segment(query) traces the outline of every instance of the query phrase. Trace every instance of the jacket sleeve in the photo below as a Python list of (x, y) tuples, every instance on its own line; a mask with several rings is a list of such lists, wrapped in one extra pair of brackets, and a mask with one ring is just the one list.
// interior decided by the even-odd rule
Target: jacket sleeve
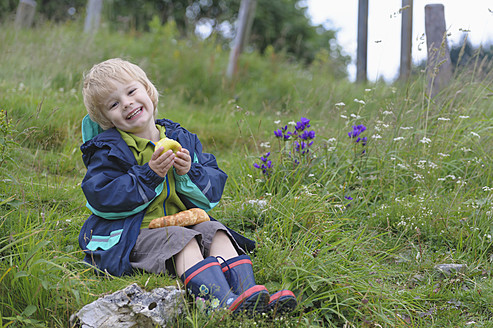
[(176, 187), (176, 191), (188, 200), (194, 206), (199, 207), (207, 211), (213, 208), (220, 201), (224, 189), (227, 177), (226, 173), (221, 170), (218, 166), (215, 156), (211, 154), (202, 152), (202, 145), (196, 135), (188, 132), (185, 139), (180, 140), (184, 148), (188, 149), (192, 158), (191, 170), (185, 175), (180, 176), (175, 173)]
[(137, 213), (145, 209), (151, 201), (161, 193), (164, 187), (164, 179), (157, 175), (147, 164), (143, 165), (131, 165), (120, 160), (114, 156), (108, 148), (101, 148), (89, 154), (84, 155), (84, 161), (87, 168), (87, 172), (81, 186), (87, 200), (87, 206), (93, 213), (106, 219), (117, 219), (124, 218)]

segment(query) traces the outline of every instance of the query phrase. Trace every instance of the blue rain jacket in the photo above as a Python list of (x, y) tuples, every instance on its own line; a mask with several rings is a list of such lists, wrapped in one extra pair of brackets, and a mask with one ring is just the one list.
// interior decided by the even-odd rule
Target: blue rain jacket
[[(82, 124), (82, 134), (84, 143), (81, 147), (83, 162), (88, 170), (81, 185), (87, 200), (87, 206), (92, 213), (85, 222), (79, 234), (79, 245), (85, 253), (84, 261), (111, 275), (118, 276), (132, 273), (129, 257), (139, 235), (141, 223), (148, 205), (162, 192), (168, 192), (168, 180), (159, 176), (146, 164), (138, 165), (132, 152), (115, 128), (104, 131), (86, 115)], [(187, 208), (198, 207), (208, 211), (218, 203), (222, 195), (227, 176), (218, 166), (215, 158), (212, 154), (202, 153), (202, 146), (197, 136), (170, 120), (162, 119), (155, 122), (165, 126), (167, 137), (176, 140), (191, 153), (192, 163), (190, 171), (184, 176), (175, 175), (175, 187), (178, 195)], [(241, 247), (247, 251), (252, 251), (255, 247), (255, 242), (227, 228)]]

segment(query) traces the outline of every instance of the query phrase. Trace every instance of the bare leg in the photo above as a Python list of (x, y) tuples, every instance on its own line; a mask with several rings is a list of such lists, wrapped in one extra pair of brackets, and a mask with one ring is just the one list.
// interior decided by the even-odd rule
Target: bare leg
[(239, 256), (229, 237), (224, 231), (219, 230), (214, 236), (212, 240), (210, 251), (210, 256), (220, 256), (226, 260)]
[(194, 237), (184, 248), (183, 250), (178, 253), (175, 257), (176, 273), (178, 277), (182, 276), (184, 272), (195, 264), (203, 260), (204, 259), (200, 250), (197, 240)]

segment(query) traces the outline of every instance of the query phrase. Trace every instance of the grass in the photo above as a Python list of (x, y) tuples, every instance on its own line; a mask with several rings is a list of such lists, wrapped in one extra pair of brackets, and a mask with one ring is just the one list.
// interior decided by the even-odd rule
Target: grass
[[(203, 316), (190, 302), (185, 313), (172, 324), (179, 327), (225, 326), (302, 327), (490, 327), (493, 301), (492, 256), (492, 188), (491, 71), (488, 63), (472, 63), (473, 70), (456, 74), (454, 81), (431, 100), (427, 97), (425, 76), (415, 76), (409, 83), (356, 85), (333, 77), (322, 61), (305, 68), (271, 52), (263, 56), (253, 52), (242, 56), (239, 75), (231, 82), (223, 77), (229, 53), (213, 42), (179, 38), (173, 26), (154, 25), (151, 34), (121, 34), (104, 31), (93, 37), (80, 36), (80, 21), (62, 25), (50, 25), (31, 30), (16, 30), (5, 24), (0, 31), (0, 77), (1, 109), (6, 111), (10, 127), (2, 117), (0, 157), (0, 327), (67, 327), (70, 315), (99, 296), (119, 290), (134, 282), (149, 289), (178, 283), (172, 277), (143, 274), (120, 278), (100, 278), (84, 265), (77, 241), (78, 232), (88, 214), (80, 187), (85, 171), (80, 154), (80, 122), (85, 113), (80, 93), (81, 75), (95, 63), (118, 55), (142, 65), (161, 92), (159, 112), (199, 135), (206, 151), (214, 153), (229, 178), (221, 204), (210, 214), (259, 242), (253, 262), (257, 281), (272, 291), (289, 287), (299, 298), (299, 308), (288, 317), (234, 318), (227, 316)], [(301, 117), (307, 117), (316, 135), (311, 151), (294, 166), (285, 144), (274, 137), (273, 131)], [(253, 167), (268, 150), (274, 166), (269, 177)], [(465, 264), (467, 269), (448, 276), (440, 273), (434, 266), (445, 263)], [(365, 124), (366, 147), (347, 136), (353, 125)]]

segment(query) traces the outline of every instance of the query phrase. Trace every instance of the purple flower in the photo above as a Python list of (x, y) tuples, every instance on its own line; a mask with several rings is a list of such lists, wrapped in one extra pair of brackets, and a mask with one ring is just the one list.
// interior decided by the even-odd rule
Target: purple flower
[(353, 200), (354, 199), (350, 196), (345, 196), (345, 199), (349, 200)]
[(274, 131), (274, 135), (278, 138), (283, 138), (284, 140), (288, 140), (290, 138), (291, 134), (291, 132), (286, 132), (288, 128), (288, 126), (286, 125), (280, 129)]
[[(352, 131), (347, 133), (350, 138), (354, 138), (357, 137), (366, 130), (366, 127), (363, 125), (357, 125), (352, 127)], [(355, 142), (358, 142), (362, 139), (359, 139)]]
[(299, 137), (304, 140), (314, 139), (315, 137), (315, 133), (312, 129), (312, 131), (304, 131)]
[(295, 127), (296, 131), (302, 131), (309, 127), (310, 127), (310, 123), (309, 125), (310, 120), (306, 118), (302, 117), (301, 117), (300, 121), (296, 123), (296, 125)]
[(267, 156), (268, 158), (270, 154), (270, 152), (267, 153), (263, 156), (259, 158), (264, 162), (268, 161), (267, 160)]
[(271, 170), (273, 166), (272, 161), (267, 159), (270, 155), (272, 153), (268, 152), (263, 156), (260, 157), (260, 159), (263, 163), (260, 165), (256, 163), (253, 164), (254, 167), (262, 170), (263, 174), (269, 175)]

